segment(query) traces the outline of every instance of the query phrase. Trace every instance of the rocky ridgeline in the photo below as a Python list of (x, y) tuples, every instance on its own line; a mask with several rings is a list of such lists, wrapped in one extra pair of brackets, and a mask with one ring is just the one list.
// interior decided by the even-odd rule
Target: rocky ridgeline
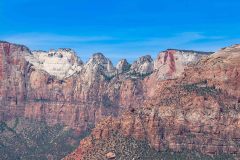
[(112, 62), (101, 53), (97, 53), (92, 56), (86, 64), (85, 64), (79, 59), (74, 51), (70, 49), (57, 49), (59, 50), (41, 51), (34, 51), (25, 53), (25, 60), (32, 64), (35, 69), (45, 71), (51, 75), (59, 79), (67, 78), (82, 71), (86, 74), (90, 76), (97, 72), (101, 72), (103, 74), (108, 77), (112, 77), (118, 74), (124, 73), (128, 72), (133, 75), (148, 75), (152, 73), (157, 70), (159, 73), (159, 79), (165, 79), (172, 78), (180, 76), (186, 66), (191, 63), (195, 63), (204, 55), (210, 54), (210, 52), (200, 52), (184, 50), (170, 50), (164, 51), (160, 53), (155, 61), (151, 57), (150, 55), (143, 56), (138, 59), (131, 64), (128, 63), (126, 59), (120, 60), (115, 68), (112, 63)]
[[(126, 144), (116, 143), (118, 144), (110, 143), (114, 146), (108, 146), (110, 141), (112, 141), (112, 133), (117, 133), (127, 138), (131, 137), (140, 142), (147, 141), (150, 146), (161, 153), (168, 151), (182, 153), (185, 151), (196, 151), (212, 156), (202, 158), (197, 152), (198, 157), (188, 159), (237, 159), (240, 155), (239, 139), (240, 137), (240, 101), (239, 97), (240, 75), (240, 45), (236, 45), (222, 49), (211, 55), (202, 58), (196, 63), (186, 68), (183, 73), (183, 76), (175, 79), (167, 80), (155, 80), (159, 73), (154, 73), (144, 80), (145, 100), (137, 107), (129, 107), (126, 112), (115, 118), (109, 117), (101, 121), (93, 130), (90, 136), (81, 141), (80, 146), (71, 154), (64, 159), (75, 159), (79, 160), (93, 158), (99, 156), (107, 160), (107, 152), (119, 153), (118, 147), (122, 147), (123, 152)], [(99, 143), (105, 146), (104, 150), (98, 150)], [(117, 160), (126, 154), (124, 153), (116, 155)], [(132, 156), (136, 156), (142, 152), (140, 150), (137, 155), (132, 148)], [(187, 153), (183, 159), (189, 156), (190, 152)], [(148, 159), (153, 159), (157, 157), (148, 157)], [(118, 136), (114, 140), (118, 141)], [(137, 145), (135, 149), (139, 149)], [(143, 158), (140, 155), (139, 159)], [(162, 158), (160, 155), (156, 156)]]
[[(130, 65), (126, 60), (121, 60), (115, 68), (110, 60), (100, 53), (94, 54), (87, 63), (83, 64), (73, 51), (64, 49), (56, 51), (42, 52), (32, 52), (24, 46), (0, 42), (0, 98), (0, 117), (2, 121), (14, 117), (24, 117), (36, 120), (44, 120), (48, 125), (64, 124), (81, 132), (91, 129), (97, 124), (101, 123), (103, 127), (96, 127), (90, 138), (81, 142), (87, 146), (83, 151), (81, 145), (74, 155), (79, 156), (80, 151), (84, 153), (94, 148), (91, 137), (97, 137), (101, 139), (108, 138), (108, 132), (113, 130), (124, 136), (132, 137), (138, 140), (145, 140), (152, 148), (162, 151), (165, 147), (177, 152), (185, 149), (194, 150), (207, 154), (218, 154), (222, 152), (235, 155), (239, 154), (239, 131), (240, 117), (239, 113), (240, 93), (240, 63), (239, 45), (228, 47), (214, 54), (175, 50), (170, 49), (160, 53), (155, 61), (149, 56), (142, 56)], [(106, 117), (111, 117), (111, 123), (104, 123)]]

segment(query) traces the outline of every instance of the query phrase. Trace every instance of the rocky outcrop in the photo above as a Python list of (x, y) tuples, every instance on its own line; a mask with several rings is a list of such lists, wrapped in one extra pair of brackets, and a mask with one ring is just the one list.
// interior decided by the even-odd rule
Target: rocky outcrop
[(83, 72), (81, 74), (83, 75), (84, 79), (90, 81), (90, 82), (94, 81), (97, 77), (98, 74), (100, 74), (106, 78), (110, 78), (114, 76), (116, 73), (116, 69), (112, 64), (112, 62), (101, 53), (95, 53), (84, 66)]
[(116, 66), (116, 68), (118, 72), (119, 73), (123, 73), (129, 71), (129, 70), (131, 66), (127, 61), (126, 59), (121, 59), (123, 60), (120, 60)]
[(55, 76), (59, 79), (63, 79), (71, 76), (76, 73), (79, 73), (81, 70), (83, 65), (83, 61), (79, 60), (74, 51), (70, 49), (58, 49), (57, 51), (53, 50), (48, 51), (50, 52), (40, 51), (33, 51), (32, 54), (26, 54), (25, 57), (27, 61), (33, 65), (35, 69), (45, 71), (51, 75)]
[(131, 65), (130, 72), (134, 74), (134, 73), (137, 74), (143, 75), (152, 73), (153, 71), (153, 60), (150, 55), (145, 55), (147, 56), (143, 56), (141, 57), (137, 60)]
[(158, 73), (158, 79), (161, 80), (170, 79), (174, 79), (180, 76), (181, 76), (184, 71), (184, 70), (188, 65), (197, 63), (201, 58), (210, 54), (212, 53), (210, 52), (199, 52), (186, 50), (182, 50), (170, 49), (160, 53), (157, 58), (154, 62), (154, 68)]

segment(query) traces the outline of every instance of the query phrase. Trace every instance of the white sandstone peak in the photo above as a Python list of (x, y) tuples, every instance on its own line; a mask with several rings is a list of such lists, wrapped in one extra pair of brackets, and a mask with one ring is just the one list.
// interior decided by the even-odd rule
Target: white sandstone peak
[(139, 58), (135, 61), (133, 63), (131, 66), (130, 71), (131, 72), (142, 74), (148, 74), (153, 72), (153, 68), (154, 64), (153, 65), (153, 60), (150, 55), (145, 55), (147, 56), (143, 56)]
[(76, 73), (81, 71), (83, 65), (83, 61), (79, 60), (74, 51), (70, 49), (62, 49), (54, 50), (52, 49), (47, 52), (45, 51), (33, 51), (32, 54), (25, 55), (26, 60), (30, 62), (36, 69), (43, 70), (47, 72), (51, 75), (55, 76), (60, 79), (63, 79), (71, 76)]
[(126, 59), (122, 59), (117, 63), (116, 68), (118, 70), (118, 74), (119, 73), (127, 72), (130, 68), (132, 66), (128, 63)]
[(116, 70), (113, 65), (112, 62), (101, 53), (95, 53), (89, 60), (85, 66), (85, 67), (90, 68), (88, 67), (92, 68), (96, 68), (96, 69), (100, 67), (102, 67), (100, 68), (107, 72), (114, 72)]
[(93, 81), (97, 78), (96, 75), (96, 74), (100, 74), (105, 76), (107, 77), (111, 77), (115, 75), (116, 73), (116, 69), (113, 65), (112, 62), (101, 53), (95, 53), (88, 61), (84, 66), (83, 68), (83, 72), (81, 72), (84, 77), (85, 78), (90, 80), (88, 81)]

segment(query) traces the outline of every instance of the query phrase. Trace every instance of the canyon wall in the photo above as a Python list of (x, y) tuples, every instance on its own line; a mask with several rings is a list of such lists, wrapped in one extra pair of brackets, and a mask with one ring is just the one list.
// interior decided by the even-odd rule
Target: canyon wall
[(222, 152), (234, 154), (239, 154), (239, 131), (240, 117), (239, 112), (240, 94), (239, 90), (240, 82), (240, 56), (239, 45), (228, 47), (213, 54), (191, 51), (171, 49), (161, 52), (155, 61), (149, 56), (140, 57), (131, 65), (125, 60), (121, 60), (115, 68), (111, 61), (101, 53), (94, 54), (85, 64), (77, 57), (75, 52), (69, 49), (52, 50), (48, 52), (39, 51), (31, 52), (26, 46), (0, 42), (0, 98), (0, 119), (2, 120), (17, 116), (44, 121), (51, 125), (59, 123), (65, 124), (82, 132), (97, 125), (91, 136), (82, 141), (80, 146), (71, 156), (78, 159), (94, 147), (93, 139), (103, 139), (108, 137), (109, 133), (115, 131), (125, 136), (132, 137), (138, 140), (146, 140), (152, 148), (161, 151), (167, 148), (176, 151), (185, 149), (196, 150), (209, 154), (218, 154)]
[[(239, 79), (240, 67), (240, 54), (239, 45), (236, 45), (222, 49), (211, 55), (201, 58), (196, 64), (188, 66), (180, 77), (168, 80), (157, 80), (160, 71), (155, 72), (143, 80), (144, 88), (146, 88), (145, 99), (138, 108), (130, 108), (120, 116), (116, 118), (112, 117), (107, 118), (98, 124), (93, 130), (90, 136), (81, 141), (79, 148), (64, 159), (87, 159), (90, 157), (94, 157), (96, 148), (99, 141), (107, 141), (112, 138), (112, 133), (118, 133), (127, 137), (132, 137), (140, 141), (147, 141), (152, 148), (163, 152), (167, 150), (178, 152), (183, 152), (187, 150), (194, 150), (209, 155), (215, 155), (227, 154), (232, 155), (237, 159), (240, 155), (239, 138), (240, 140), (240, 112), (239, 89), (240, 83)], [(111, 152), (115, 153), (118, 152), (111, 148), (117, 148), (116, 145), (105, 149), (105, 153)], [(102, 151), (99, 156), (106, 158)], [(121, 155), (115, 155), (115, 158), (121, 157)], [(171, 66), (169, 71), (174, 71)], [(171, 62), (169, 65), (175, 63)]]

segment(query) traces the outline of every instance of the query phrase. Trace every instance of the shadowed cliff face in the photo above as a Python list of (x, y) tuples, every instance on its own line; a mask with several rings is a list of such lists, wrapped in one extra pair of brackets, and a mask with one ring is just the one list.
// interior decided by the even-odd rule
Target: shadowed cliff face
[[(61, 66), (50, 65), (52, 69), (48, 70), (43, 67), (49, 65), (49, 57), (39, 60), (36, 52), (32, 53), (24, 46), (0, 42), (0, 71), (1, 119), (9, 119), (17, 116), (46, 121), (50, 125), (61, 123), (76, 129), (82, 132), (100, 123), (93, 131), (91, 136), (82, 141), (80, 146), (75, 153), (75, 159), (95, 146), (90, 138), (105, 139), (113, 130), (124, 136), (132, 137), (137, 140), (145, 140), (154, 149), (161, 151), (167, 148), (177, 152), (186, 149), (199, 151), (206, 154), (220, 154), (221, 152), (233, 154), (239, 154), (239, 126), (240, 122), (239, 107), (239, 90), (240, 82), (239, 73), (240, 68), (239, 45), (229, 47), (211, 55), (198, 53), (193, 51), (167, 50), (159, 54), (158, 58), (154, 60), (149, 56), (141, 57), (130, 66), (125, 60), (120, 61), (115, 69), (110, 60), (100, 53), (94, 54), (86, 64), (82, 63), (71, 50), (63, 50), (65, 53), (55, 52), (54, 62), (61, 63)], [(68, 70), (64, 71), (60, 70), (66, 63), (66, 56), (73, 60), (66, 64)], [(63, 73), (69, 76), (62, 78)], [(35, 57), (34, 61), (28, 57)]]
[(24, 46), (11, 44), (9, 43), (1, 42), (0, 45), (0, 94), (1, 114), (0, 119), (4, 119), (5, 117), (23, 115), (24, 113), (24, 104), (25, 98), (27, 94), (26, 82), (28, 81), (27, 77), (28, 67), (28, 63), (25, 59), (24, 53), (30, 51)]

